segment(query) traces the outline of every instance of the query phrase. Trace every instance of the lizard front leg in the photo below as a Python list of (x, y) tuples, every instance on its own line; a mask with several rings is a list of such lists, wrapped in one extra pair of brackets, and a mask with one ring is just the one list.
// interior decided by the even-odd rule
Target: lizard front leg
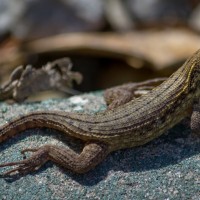
[(26, 152), (30, 151), (34, 152), (31, 156), (31, 157), (21, 161), (13, 162), (2, 164), (1, 163), (0, 167), (13, 166), (17, 166), (17, 167), (11, 170), (4, 173), (4, 175), (9, 175), (15, 172), (17, 172), (20, 174), (24, 174), (28, 173), (37, 169), (45, 163), (50, 160), (54, 162), (62, 167), (72, 170), (74, 172), (79, 173), (83, 173), (88, 171), (94, 167), (99, 163), (107, 156), (108, 152), (108, 147), (106, 144), (95, 142), (90, 142), (92, 143), (87, 143), (80, 154), (75, 153), (72, 149), (67, 149), (53, 145), (45, 145), (38, 148), (25, 149), (21, 152), (24, 154)]
[(198, 102), (193, 105), (193, 111), (191, 116), (191, 120), (190, 124), (192, 132), (193, 133), (196, 135), (199, 135), (200, 137), (200, 99)]

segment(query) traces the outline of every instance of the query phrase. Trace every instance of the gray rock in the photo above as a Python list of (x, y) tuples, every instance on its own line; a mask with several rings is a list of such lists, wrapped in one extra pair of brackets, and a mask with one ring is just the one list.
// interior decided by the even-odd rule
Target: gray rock
[[(138, 200), (145, 199), (165, 199), (182, 200), (191, 199), (196, 200), (200, 199), (200, 139), (191, 138), (190, 129), (182, 124), (179, 124), (159, 138), (141, 147), (117, 151), (112, 153), (99, 165), (93, 170), (85, 174), (79, 175), (63, 169), (49, 162), (38, 170), (25, 176), (18, 176), (8, 179), (0, 178), (0, 199), (15, 200), (55, 199), (59, 200), (64, 199), (130, 199)], [(35, 110), (60, 110), (75, 111), (91, 113), (98, 112), (105, 109), (105, 104), (101, 95), (97, 94), (93, 95), (89, 95), (75, 96), (71, 98), (67, 99), (50, 100), (39, 103), (28, 103), (9, 105), (5, 103), (0, 103), (0, 123), (1, 125), (12, 118)], [(39, 146), (46, 143), (68, 146), (76, 148), (81, 146), (80, 142), (72, 141), (55, 131), (48, 129), (35, 129), (29, 130), (5, 142), (0, 145), (0, 163), (22, 159), (20, 152), (23, 148)], [(8, 168), (0, 170), (1, 173)]]

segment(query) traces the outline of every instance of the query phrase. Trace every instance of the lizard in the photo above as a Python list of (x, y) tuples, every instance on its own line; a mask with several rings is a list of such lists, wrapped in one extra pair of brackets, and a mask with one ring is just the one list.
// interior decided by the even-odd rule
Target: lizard
[(115, 108), (94, 114), (88, 114), (72, 112), (56, 111), (38, 111), (19, 117), (0, 127), (0, 143), (28, 129), (39, 128), (47, 128), (59, 130), (64, 134), (76, 138), (80, 139), (84, 142), (84, 146), (81, 152), (77, 153), (70, 149), (50, 144), (48, 144), (35, 148), (27, 148), (22, 151), (23, 154), (27, 152), (32, 152), (31, 156), (20, 161), (5, 163), (0, 165), (0, 167), (14, 166), (14, 168), (4, 173), (4, 175), (21, 174), (25, 174), (36, 170), (41, 166), (48, 161), (52, 161), (57, 164), (66, 169), (71, 170), (76, 173), (84, 173), (92, 169), (107, 157), (109, 153), (120, 149), (131, 148), (143, 145), (158, 137), (178, 123), (187, 116), (191, 116), (191, 130), (197, 134), (200, 126), (199, 116), (200, 118), (200, 103), (199, 99), (200, 95), (200, 50), (198, 50), (175, 72), (165, 81), (145, 94), (133, 99), (126, 103)]

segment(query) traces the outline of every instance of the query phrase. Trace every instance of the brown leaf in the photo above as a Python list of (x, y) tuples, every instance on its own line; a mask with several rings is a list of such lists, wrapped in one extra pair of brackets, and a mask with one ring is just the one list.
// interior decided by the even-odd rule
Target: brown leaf
[(10, 76), (10, 78), (0, 89), (0, 100), (12, 99), (18, 102), (24, 101), (28, 97), (31, 95), (41, 91), (52, 90), (56, 90), (67, 93), (73, 94), (75, 91), (71, 89), (73, 80), (79, 84), (82, 80), (82, 75), (77, 72), (72, 72), (71, 69), (72, 65), (70, 59), (66, 58), (55, 60), (56, 61), (47, 64), (41, 68), (37, 69), (34, 68), (30, 65), (25, 66), (27, 67), (20, 66), (15, 69)]

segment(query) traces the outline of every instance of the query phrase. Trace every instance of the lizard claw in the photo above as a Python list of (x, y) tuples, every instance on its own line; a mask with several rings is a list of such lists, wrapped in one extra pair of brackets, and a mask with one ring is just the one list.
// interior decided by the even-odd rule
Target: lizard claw
[(14, 173), (23, 174), (23, 175), (38, 169), (38, 168), (46, 162), (48, 161), (48, 149), (45, 147), (40, 147), (42, 148), (25, 149), (20, 153), (24, 154), (26, 152), (31, 151), (36, 153), (34, 153), (30, 156), (32, 157), (19, 161), (15, 162), (11, 162), (2, 164), (0, 164), (0, 168), (3, 167), (12, 166), (16, 166), (15, 168), (5, 172), (4, 174), (3, 172), (3, 176), (6, 175), (4, 176), (10, 175)]

